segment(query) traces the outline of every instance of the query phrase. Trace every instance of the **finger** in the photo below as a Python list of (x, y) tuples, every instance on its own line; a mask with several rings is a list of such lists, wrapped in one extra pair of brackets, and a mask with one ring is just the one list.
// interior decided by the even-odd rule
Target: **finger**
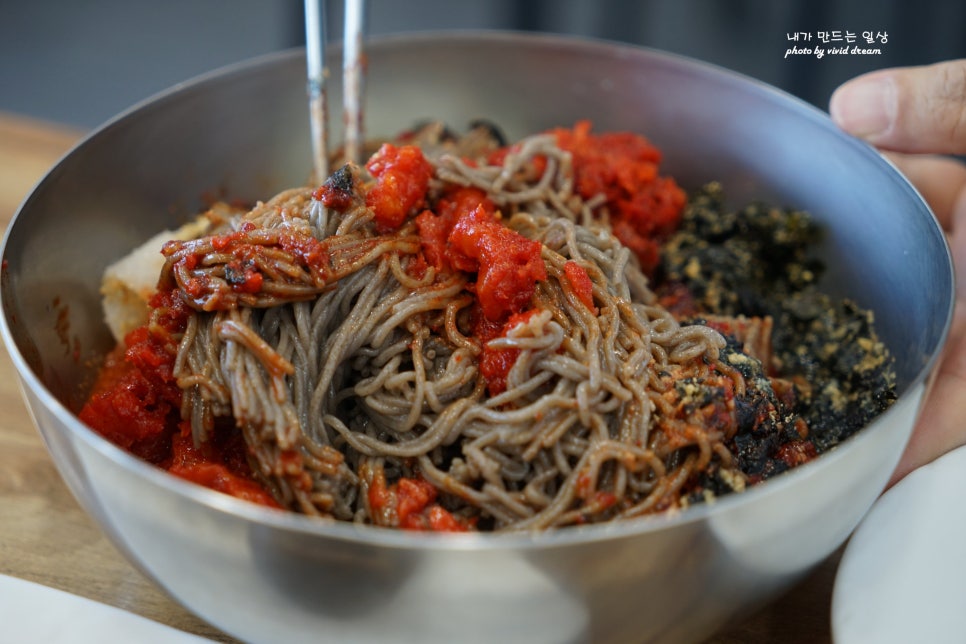
[(966, 444), (966, 373), (966, 315), (960, 310), (944, 352), (944, 358), (938, 368), (933, 386), (923, 404), (922, 412), (908, 444), (890, 481), (890, 486), (915, 469), (932, 461), (949, 451)]
[(935, 381), (923, 405), (920, 417), (891, 481), (896, 482), (912, 470), (959, 446), (966, 445), (966, 191), (953, 207), (954, 230), (948, 237), (955, 265), (958, 296), (954, 317), (942, 358), (936, 368)]
[(959, 154), (966, 152), (966, 59), (925, 66), (887, 69), (869, 73), (846, 82), (832, 94), (829, 109), (833, 120), (846, 131), (879, 147), (896, 151)]
[[(966, 199), (966, 165), (955, 159), (938, 156), (908, 155), (897, 153), (887, 153), (887, 157), (905, 176), (915, 186), (936, 216), (943, 228), (948, 231), (953, 229), (952, 214), (960, 199)], [(966, 226), (966, 220), (959, 225)]]

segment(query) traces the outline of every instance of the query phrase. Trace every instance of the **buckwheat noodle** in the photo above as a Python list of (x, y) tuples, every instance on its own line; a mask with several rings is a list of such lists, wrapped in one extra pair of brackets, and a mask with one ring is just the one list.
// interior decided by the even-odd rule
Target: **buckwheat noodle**
[[(342, 212), (325, 209), (308, 188), (291, 189), (260, 205), (231, 226), (247, 243), (270, 245), (282, 236), (326, 242), (330, 260), (324, 271), (313, 273), (280, 249), (258, 268), (267, 278), (258, 296), (241, 297), (230, 306), (194, 312), (178, 349), (175, 373), (184, 394), (183, 411), (198, 441), (204, 441), (217, 417), (232, 416), (245, 435), (256, 475), (285, 507), (304, 513), (380, 525), (388, 521), (369, 505), (367, 493), (376, 477), (420, 476), (441, 491), (441, 502), (456, 516), (475, 519), (481, 529), (522, 530), (601, 521), (655, 511), (680, 493), (688, 479), (711, 464), (737, 472), (721, 431), (676, 419), (668, 394), (675, 381), (717, 372), (733, 378), (737, 392), (745, 386), (739, 373), (719, 358), (725, 338), (705, 325), (682, 326), (658, 304), (635, 260), (593, 213), (601, 200), (583, 200), (574, 193), (570, 155), (547, 134), (525, 138), (501, 166), (472, 167), (451, 150), (427, 151), (435, 170), (431, 191), (455, 184), (480, 188), (498, 205), (509, 228), (540, 242), (548, 279), (538, 283), (532, 304), (539, 311), (493, 344), (520, 350), (503, 393), (490, 397), (477, 366), (482, 346), (469, 332), (466, 273), (427, 271), (419, 280), (406, 270), (421, 248), (412, 222), (389, 234), (377, 234), (363, 199)], [(183, 289), (190, 276), (177, 274), (175, 260), (185, 252), (203, 253), (202, 269), (213, 283), (226, 280), (225, 256), (203, 238), (166, 247), (168, 273)], [(567, 261), (576, 261), (591, 277), (596, 315), (578, 297), (563, 272)], [(537, 155), (547, 159), (542, 175), (529, 178), (521, 171)]]

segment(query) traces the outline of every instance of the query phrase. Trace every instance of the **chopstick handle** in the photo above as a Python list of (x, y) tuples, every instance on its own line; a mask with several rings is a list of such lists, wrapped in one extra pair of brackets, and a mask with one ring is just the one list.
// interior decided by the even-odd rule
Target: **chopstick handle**
[(305, 0), (304, 4), (305, 16), (306, 38), (307, 90), (309, 100), (310, 128), (313, 168), (312, 182), (317, 185), (322, 183), (329, 175), (328, 158), (328, 134), (327, 91), (326, 84), (328, 73), (325, 61), (325, 49), (326, 37), (323, 18), (325, 7), (324, 0)]
[(345, 0), (345, 18), (343, 62), (343, 92), (344, 146), (346, 160), (357, 163), (361, 161), (364, 143), (364, 87), (366, 62), (363, 45), (364, 41), (365, 0)]
[[(313, 163), (313, 183), (320, 184), (329, 176), (330, 145), (328, 128), (327, 89), (328, 70), (325, 59), (326, 39), (324, 18), (325, 14), (325, 0), (304, 0), (306, 36), (307, 91), (309, 99), (310, 129)], [(343, 44), (343, 110), (344, 144), (343, 153), (345, 160), (357, 163), (361, 162), (364, 145), (364, 86), (366, 62), (363, 45), (364, 39), (365, 0), (345, 0), (345, 24)]]

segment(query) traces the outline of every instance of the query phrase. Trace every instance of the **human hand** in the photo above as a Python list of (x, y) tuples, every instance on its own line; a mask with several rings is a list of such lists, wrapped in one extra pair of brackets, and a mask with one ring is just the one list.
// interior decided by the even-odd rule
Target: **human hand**
[(944, 154), (966, 154), (966, 63), (965, 59), (924, 66), (880, 70), (851, 79), (836, 90), (830, 101), (830, 116), (843, 130), (866, 140), (882, 150), (919, 190), (946, 232), (953, 257), (957, 282), (955, 312), (946, 348), (917, 425), (890, 483), (894, 483), (914, 469), (957, 447), (966, 444), (966, 165)]

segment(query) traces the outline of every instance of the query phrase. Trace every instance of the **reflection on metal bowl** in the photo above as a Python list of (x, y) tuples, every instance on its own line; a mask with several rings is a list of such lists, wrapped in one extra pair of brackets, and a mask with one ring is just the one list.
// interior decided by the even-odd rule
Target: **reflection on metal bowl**
[[(827, 228), (828, 291), (848, 295), (876, 312), (879, 334), (897, 357), (899, 403), (868, 427), (823, 457), (744, 493), (681, 514), (536, 534), (496, 535), (433, 535), (391, 532), (269, 511), (187, 484), (133, 458), (91, 432), (74, 416), (97, 361), (112, 345), (100, 311), (98, 287), (105, 266), (163, 228), (200, 209), (204, 194), (218, 193), (252, 201), (308, 179), (310, 157), (303, 57), (297, 50), (229, 68), (177, 87), (120, 116), (91, 135), (52, 169), (16, 215), (3, 248), (2, 333), (23, 382), (25, 397), (61, 473), (86, 509), (125, 554), (178, 601), (224, 631), (248, 641), (388, 640), (527, 642), (697, 640), (784, 590), (842, 543), (885, 485), (911, 430), (952, 312), (952, 269), (942, 232), (915, 190), (871, 148), (838, 132), (821, 112), (767, 86), (721, 69), (654, 51), (593, 41), (493, 33), (454, 33), (378, 39), (369, 45), (367, 131), (389, 135), (419, 119), (440, 118), (458, 127), (480, 116), (500, 124), (511, 138), (588, 117), (598, 130), (628, 129), (646, 134), (665, 152), (665, 170), (687, 187), (719, 179), (735, 203), (760, 198), (808, 210)], [(69, 327), (57, 326), (57, 311), (66, 312)]]

